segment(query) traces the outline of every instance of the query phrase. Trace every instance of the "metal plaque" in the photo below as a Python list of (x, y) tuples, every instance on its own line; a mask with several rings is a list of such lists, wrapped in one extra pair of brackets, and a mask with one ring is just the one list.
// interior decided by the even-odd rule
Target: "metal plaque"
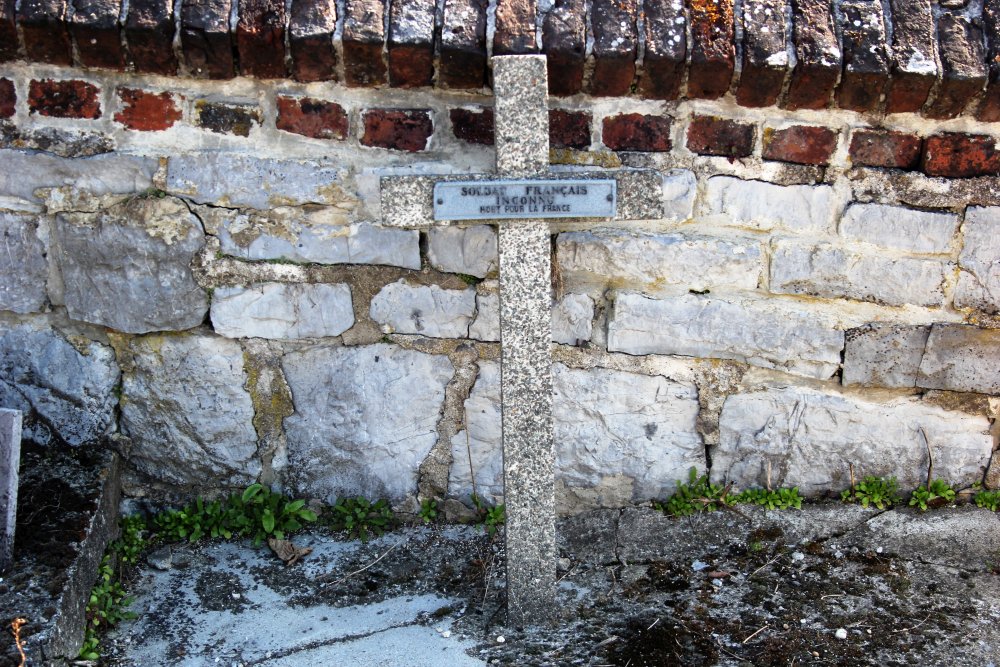
[(555, 218), (612, 218), (616, 215), (617, 185), (615, 179), (593, 180), (586, 179), (560, 180), (498, 180), (437, 182), (434, 187), (434, 220), (526, 219)]

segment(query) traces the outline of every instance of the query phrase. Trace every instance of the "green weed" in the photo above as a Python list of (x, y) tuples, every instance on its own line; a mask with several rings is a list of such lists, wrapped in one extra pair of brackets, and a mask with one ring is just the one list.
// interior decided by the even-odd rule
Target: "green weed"
[(396, 520), (391, 508), (385, 499), (372, 502), (361, 496), (353, 498), (339, 498), (337, 503), (328, 509), (327, 524), (335, 530), (344, 530), (352, 537), (357, 537), (366, 543), (372, 535), (379, 536), (392, 527)]
[(438, 510), (437, 501), (433, 499), (426, 499), (421, 502), (421, 506), (419, 514), (424, 524), (429, 524), (435, 522), (438, 516)]
[(489, 506), (476, 494), (471, 494), (471, 500), (480, 518), (480, 523), (491, 537), (499, 530), (499, 527), (505, 524), (506, 517), (504, 504), (500, 504), (493, 506)]
[(985, 508), (994, 511), (1000, 510), (1000, 490), (994, 490), (992, 491), (982, 491), (976, 494), (974, 500), (977, 507)]
[(930, 507), (948, 503), (954, 500), (956, 493), (943, 479), (936, 479), (928, 485), (918, 487), (912, 494), (908, 505), (918, 507), (921, 511), (925, 511)]
[(895, 477), (883, 478), (872, 476), (867, 476), (854, 488), (843, 491), (841, 495), (842, 502), (859, 503), (864, 507), (873, 506), (881, 510), (885, 510), (901, 501), (898, 491), (898, 483)]
[(726, 495), (726, 489), (709, 482), (707, 475), (698, 476), (696, 468), (692, 467), (689, 471), (689, 478), (687, 484), (677, 479), (677, 487), (675, 493), (669, 497), (665, 503), (653, 500), (653, 507), (658, 510), (674, 516), (688, 516), (697, 512), (707, 511), (711, 512), (731, 502)]
[(745, 490), (734, 497), (731, 502), (743, 504), (753, 504), (765, 507), (770, 510), (781, 509), (801, 509), (802, 500), (797, 487), (784, 487), (772, 491), (758, 488)]

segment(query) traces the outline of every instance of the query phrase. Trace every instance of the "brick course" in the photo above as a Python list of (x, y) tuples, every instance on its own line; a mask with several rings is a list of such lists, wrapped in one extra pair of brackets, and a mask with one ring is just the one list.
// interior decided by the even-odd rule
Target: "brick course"
[(0, 118), (8, 118), (13, 116), (15, 112), (16, 98), (16, 93), (13, 82), (3, 77), (0, 81)]
[(435, 4), (433, 0), (397, 0), (391, 4), (388, 43), (388, 72), (390, 85), (398, 87), (418, 87), (431, 85), (434, 72), (434, 42)]
[(161, 131), (172, 127), (174, 123), (182, 118), (182, 113), (178, 105), (178, 99), (175, 95), (165, 92), (159, 94), (138, 89), (130, 88), (119, 88), (116, 93), (122, 107), (115, 115), (113, 119), (128, 129), (142, 131)]
[(13, 60), (17, 57), (18, 41), (16, 26), (15, 0), (0, 0), (0, 62)]
[(240, 73), (245, 76), (254, 76), (260, 78), (284, 78), (286, 74), (284, 55), (285, 25), (285, 0), (239, 0), (239, 18), (236, 33), (236, 40), (239, 56)]
[(17, 20), (23, 35), (26, 53), (29, 60), (58, 65), (72, 65), (72, 53), (70, 39), (66, 23), (67, 11), (66, 0), (22, 0), (19, 6)]
[(551, 109), (549, 113), (549, 125), (550, 147), (557, 148), (588, 149), (591, 144), (591, 131), (592, 115), (587, 112), (580, 112), (555, 109)]
[(689, 16), (692, 39), (688, 86), (688, 96), (692, 98), (717, 99), (723, 95), (729, 88), (735, 65), (734, 29), (733, 24), (733, 0), (689, 0)]
[(124, 68), (125, 62), (118, 21), (121, 8), (121, 0), (75, 0), (72, 24), (72, 33), (75, 40), (80, 61), (85, 66), (120, 70)]
[(383, 24), (384, 6), (381, 0), (346, 0), (342, 43), (345, 74), (345, 83), (350, 86), (367, 86), (385, 83), (387, 79), (387, 70), (382, 54), (385, 37)]
[(495, 141), (494, 126), (494, 109), (483, 109), (473, 110), (461, 108), (450, 110), (450, 116), (454, 137), (469, 143), (493, 146)]
[(97, 86), (80, 80), (72, 80), (58, 81), (47, 79), (30, 81), (28, 102), (31, 113), (45, 116), (63, 118), (94, 119), (99, 118), (101, 114), (99, 95), (100, 91)]
[(245, 137), (249, 136), (252, 127), (261, 125), (262, 115), (260, 108), (252, 104), (227, 103), (199, 100), (195, 105), (196, 124), (203, 128), (219, 134), (230, 134)]
[(424, 151), (433, 132), (430, 110), (421, 109), (368, 109), (361, 114), (364, 128), (360, 143), (365, 146), (413, 152)]
[(974, 135), (959, 133), (944, 133), (928, 137), (925, 141), (924, 151), (921, 163), (923, 171), (929, 175), (958, 178), (1000, 174), (1000, 152), (997, 148), (997, 140), (993, 137), (985, 135)]
[(612, 150), (621, 151), (640, 151), (665, 152), (671, 149), (670, 131), (672, 119), (668, 117), (637, 114), (624, 114), (605, 118), (603, 122), (603, 143)]
[(333, 38), (336, 26), (337, 12), (335, 0), (297, 0), (292, 3), (289, 22), (289, 43), (292, 62), (292, 76), (297, 80), (307, 82), (330, 80), (336, 80), (337, 76), (336, 66), (337, 60), (333, 45)]
[(343, 107), (335, 102), (325, 101), (307, 97), (300, 98), (279, 95), (276, 101), (277, 107), (276, 127), (280, 130), (313, 138), (344, 140), (348, 135), (349, 122), (347, 114)]
[(900, 132), (869, 130), (858, 130), (853, 133), (849, 149), (850, 160), (854, 166), (912, 169), (919, 164), (922, 146), (922, 139), (916, 135)]
[(143, 73), (170, 75), (176, 74), (178, 64), (174, 55), (172, 43), (175, 27), (170, 0), (130, 0), (124, 29), (129, 53), (137, 71)]
[(813, 126), (795, 126), (778, 130), (770, 128), (765, 129), (763, 157), (767, 159), (809, 165), (826, 166), (836, 147), (837, 133), (828, 128)]
[(688, 127), (687, 138), (687, 148), (693, 152), (706, 155), (724, 156), (733, 158), (749, 156), (753, 151), (755, 135), (755, 129), (753, 125), (728, 119), (706, 116), (695, 116)]
[(638, 37), (636, 24), (637, 8), (635, 0), (594, 0), (591, 19), (594, 39), (593, 56), (594, 63), (589, 92), (595, 96), (619, 96), (628, 94), (636, 71), (635, 64), (638, 48)]
[(235, 76), (232, 44), (229, 28), (231, 3), (237, 0), (183, 0), (181, 11), (181, 42), (186, 64), (192, 75), (200, 78), (217, 79), (229, 79)]
[(585, 61), (586, 37), (585, 4), (584, 0), (557, 0), (543, 21), (543, 50), (547, 57), (547, 66), (550, 94), (560, 96), (566, 96), (579, 93), (582, 89)]
[(488, 4), (486, 0), (445, 0), (443, 19), (440, 38), (440, 59), (438, 71), (438, 85), (447, 88), (461, 89), (480, 88), (486, 84), (486, 12)]

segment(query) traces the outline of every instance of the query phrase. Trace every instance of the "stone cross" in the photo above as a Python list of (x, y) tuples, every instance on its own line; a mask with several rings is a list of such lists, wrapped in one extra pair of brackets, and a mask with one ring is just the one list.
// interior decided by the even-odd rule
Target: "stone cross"
[[(662, 217), (662, 183), (655, 173), (642, 171), (550, 173), (546, 62), (544, 56), (502, 56), (493, 58), (495, 138), (497, 174), (382, 177), (381, 204), (384, 223), (395, 226), (424, 227), (441, 221), (479, 219), (499, 224), (499, 240), (502, 444), (503, 450), (508, 623), (516, 626), (550, 620), (555, 608), (556, 545), (555, 540), (555, 495), (551, 363), (551, 248), (549, 224), (543, 218), (637, 219)], [(558, 179), (574, 185), (560, 188)]]
[(0, 573), (5, 572), (12, 564), (16, 517), (22, 417), (19, 411), (0, 408)]

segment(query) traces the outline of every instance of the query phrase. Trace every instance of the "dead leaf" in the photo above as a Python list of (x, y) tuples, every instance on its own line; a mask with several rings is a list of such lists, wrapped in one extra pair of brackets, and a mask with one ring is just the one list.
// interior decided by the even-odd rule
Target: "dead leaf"
[(312, 548), (303, 548), (295, 546), (291, 541), (285, 540), (280, 540), (273, 538), (268, 538), (268, 545), (277, 556), (288, 566), (295, 564), (299, 559), (304, 557), (312, 552)]

